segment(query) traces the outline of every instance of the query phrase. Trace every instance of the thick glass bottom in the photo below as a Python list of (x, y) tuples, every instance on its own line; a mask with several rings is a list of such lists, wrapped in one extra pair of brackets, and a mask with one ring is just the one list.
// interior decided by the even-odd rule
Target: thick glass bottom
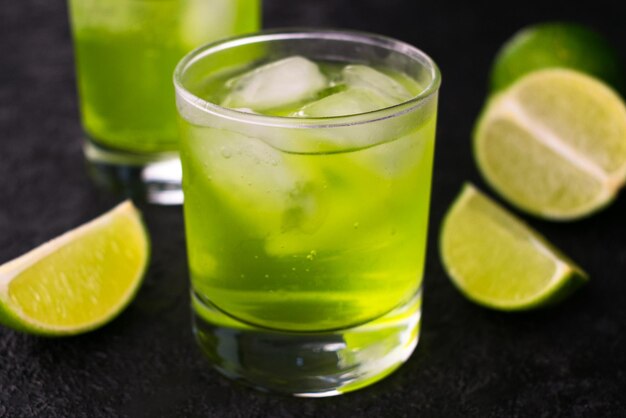
[(135, 153), (107, 148), (88, 138), (86, 138), (84, 146), (84, 150), (90, 175), (98, 185), (114, 192), (154, 204), (165, 205), (179, 205), (183, 203), (182, 180), (182, 171), (178, 154), (174, 152), (164, 153)]
[(226, 376), (260, 390), (305, 397), (322, 397), (338, 395), (367, 386), (387, 376), (407, 360), (416, 347), (419, 335), (421, 312), (421, 289), (408, 302), (379, 318), (353, 328), (322, 332), (284, 332), (256, 327), (239, 321), (227, 315), (200, 296), (192, 292), (192, 300), (195, 336), (202, 350), (217, 370)]

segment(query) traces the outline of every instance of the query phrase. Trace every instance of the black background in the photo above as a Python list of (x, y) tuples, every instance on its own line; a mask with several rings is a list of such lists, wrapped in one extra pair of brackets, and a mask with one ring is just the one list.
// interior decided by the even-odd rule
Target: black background
[[(416, 352), (397, 373), (369, 388), (336, 398), (309, 400), (263, 394), (229, 382), (210, 369), (191, 340), (186, 261), (181, 208), (144, 207), (153, 242), (153, 260), (143, 288), (131, 306), (113, 322), (99, 330), (83, 336), (61, 339), (43, 339), (0, 328), (0, 417), (94, 417), (107, 416), (154, 417), (384, 417), (445, 416), (514, 417), (626, 416), (626, 197), (623, 193), (608, 209), (588, 219), (563, 225), (525, 218), (591, 273), (592, 283), (561, 305), (549, 310), (523, 314), (503, 314), (482, 309), (465, 300), (449, 283), (438, 260), (437, 237), (441, 217), (464, 181), (471, 180), (485, 190), (470, 153), (470, 131), (484, 99), (489, 68), (497, 48), (520, 26), (546, 20), (576, 20), (603, 32), (626, 56), (626, 9), (618, 2), (499, 1), (333, 0), (265, 0), (263, 21), (266, 27), (302, 25), (361, 29), (393, 36), (422, 48), (438, 62), (443, 74), (427, 270), (422, 338)], [(122, 198), (98, 190), (85, 175), (73, 72), (73, 58), (64, 2), (57, 0), (13, 0), (0, 4), (0, 263), (10, 259), (108, 209)]]

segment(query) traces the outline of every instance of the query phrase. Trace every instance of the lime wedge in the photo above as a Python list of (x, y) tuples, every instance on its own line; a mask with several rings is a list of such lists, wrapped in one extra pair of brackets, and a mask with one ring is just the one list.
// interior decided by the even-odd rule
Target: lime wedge
[(502, 90), (524, 75), (536, 70), (550, 68), (567, 68), (579, 71), (598, 78), (620, 91), (624, 91), (625, 83), (624, 69), (618, 51), (603, 36), (584, 26), (575, 23), (559, 22), (551, 22), (532, 25), (522, 29), (503, 45), (496, 57), (491, 75), (491, 87), (492, 91)]
[(440, 236), (440, 249), (443, 264), (456, 287), (471, 300), (486, 307), (507, 311), (524, 310), (549, 305), (562, 299), (588, 280), (585, 273), (538, 234), (477, 190), (467, 183), (445, 217)]
[(149, 259), (149, 240), (138, 210), (129, 202), (125, 202), (105, 214), (42, 245), (0, 267), (0, 322), (21, 331), (51, 336), (76, 334), (91, 330), (111, 320), (131, 301), (139, 287)]
[(598, 80), (573, 70), (550, 69), (534, 72), (522, 78), (508, 89), (492, 98), (481, 115), (474, 133), (474, 152), (480, 170), (489, 183), (503, 196), (519, 208), (541, 217), (557, 220), (575, 219), (592, 213), (612, 201), (626, 178), (626, 108), (615, 92)]

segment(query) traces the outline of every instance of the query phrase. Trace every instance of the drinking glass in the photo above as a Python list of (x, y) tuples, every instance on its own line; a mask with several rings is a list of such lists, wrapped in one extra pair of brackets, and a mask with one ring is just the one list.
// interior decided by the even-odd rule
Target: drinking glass
[(73, 34), (82, 123), (86, 134), (85, 151), (90, 169), (96, 180), (108, 186), (144, 197), (153, 203), (180, 204), (182, 199), (180, 180), (181, 172), (177, 153), (178, 143), (174, 94), (171, 88), (171, 75), (177, 63), (185, 53), (209, 41), (259, 29), (259, 0), (69, 0), (71, 24)]
[[(328, 396), (354, 390), (377, 381), (399, 367), (412, 353), (418, 341), (421, 311), (422, 285), (440, 74), (434, 62), (420, 50), (405, 43), (378, 35), (345, 31), (290, 30), (266, 32), (217, 42), (193, 51), (178, 64), (174, 77), (180, 120), (185, 222), (192, 291), (195, 336), (202, 350), (221, 373), (261, 389), (301, 396)], [(356, 115), (312, 118), (267, 116), (240, 109), (230, 109), (205, 100), (210, 77), (292, 56), (300, 56), (319, 63), (362, 64), (406, 74), (423, 88), (417, 96), (395, 106)]]

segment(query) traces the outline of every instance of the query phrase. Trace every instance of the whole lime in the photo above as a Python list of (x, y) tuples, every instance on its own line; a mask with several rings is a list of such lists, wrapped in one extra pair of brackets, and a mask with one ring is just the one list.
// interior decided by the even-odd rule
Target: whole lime
[(624, 68), (616, 50), (603, 36), (584, 26), (573, 23), (556, 22), (532, 25), (522, 29), (503, 45), (496, 57), (492, 70), (490, 83), (492, 92), (502, 90), (524, 75), (539, 69), (559, 67), (573, 69), (597, 77), (623, 94), (626, 90), (626, 84)]

